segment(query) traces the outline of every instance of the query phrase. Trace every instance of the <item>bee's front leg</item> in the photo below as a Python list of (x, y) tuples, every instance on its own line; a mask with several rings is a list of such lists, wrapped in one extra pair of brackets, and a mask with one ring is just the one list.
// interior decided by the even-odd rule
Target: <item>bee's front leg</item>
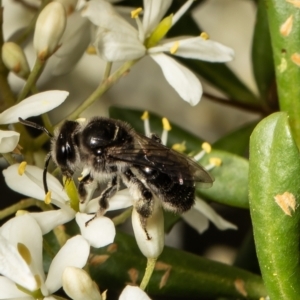
[(119, 187), (119, 180), (118, 176), (113, 176), (107, 187), (101, 194), (98, 201), (99, 203), (99, 208), (98, 212), (94, 215), (95, 216), (88, 221), (87, 221), (85, 225), (88, 226), (89, 223), (97, 217), (104, 215), (109, 206), (109, 199), (115, 194)]
[(80, 203), (83, 204), (90, 200), (95, 190), (98, 186), (98, 184), (90, 174), (87, 174), (86, 176), (82, 178), (79, 182), (78, 189), (78, 194), (80, 199)]

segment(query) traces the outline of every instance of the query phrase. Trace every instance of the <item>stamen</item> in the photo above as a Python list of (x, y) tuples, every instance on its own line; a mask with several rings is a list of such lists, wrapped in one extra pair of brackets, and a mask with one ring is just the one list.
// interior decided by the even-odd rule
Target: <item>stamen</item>
[(21, 176), (25, 173), (26, 165), (27, 167), (27, 163), (28, 162), (24, 161), (20, 163), (18, 170), (18, 174)]
[(96, 49), (93, 45), (89, 45), (87, 49), (86, 48), (86, 53), (92, 55), (98, 54), (97, 53)]
[(135, 19), (139, 17), (139, 14), (144, 10), (140, 7), (132, 11), (131, 12), (131, 18), (134, 18)]
[(209, 39), (209, 35), (205, 32), (202, 32), (200, 35), (201, 38), (205, 40), (208, 40)]
[(199, 153), (194, 156), (194, 158), (197, 162), (198, 161), (207, 153), (210, 153), (211, 151), (211, 145), (209, 143), (205, 142), (204, 142), (201, 147), (202, 147), (203, 150), (199, 152)]
[(145, 111), (141, 117), (141, 118), (144, 122), (144, 128), (145, 136), (149, 137), (151, 136), (151, 132), (149, 120), (149, 115), (148, 111)]
[(51, 202), (51, 191), (48, 191), (46, 195), (45, 194), (45, 199), (44, 200), (45, 204), (50, 204)]
[(172, 146), (172, 149), (178, 152), (182, 153), (186, 151), (186, 148), (185, 141), (181, 142), (183, 143), (177, 143)]
[(209, 159), (209, 165), (205, 166), (205, 169), (208, 171), (212, 170), (213, 168), (221, 166), (222, 162), (222, 160), (221, 159), (216, 157), (213, 157)]
[(161, 137), (162, 144), (165, 145), (167, 144), (168, 132), (169, 131), (171, 130), (171, 127), (169, 122), (167, 118), (162, 118), (163, 130)]
[(172, 21), (172, 25), (173, 27), (175, 23), (180, 19), (183, 14), (187, 11), (194, 1), (195, 0), (188, 0), (175, 14), (173, 17)]
[(175, 54), (177, 51), (179, 47), (179, 41), (178, 41), (174, 42), (174, 43), (170, 49), (170, 53), (173, 54)]
[(138, 36), (139, 40), (143, 43), (145, 38), (144, 33), (144, 31), (142, 23), (139, 17), (139, 15), (143, 10), (142, 8), (138, 8), (132, 11), (131, 12), (131, 18), (135, 19), (137, 24), (138, 30)]
[(25, 245), (22, 243), (18, 243), (17, 246), (18, 251), (21, 256), (25, 261), (28, 264), (26, 265), (30, 265), (32, 260), (32, 258), (29, 250), (26, 245)]

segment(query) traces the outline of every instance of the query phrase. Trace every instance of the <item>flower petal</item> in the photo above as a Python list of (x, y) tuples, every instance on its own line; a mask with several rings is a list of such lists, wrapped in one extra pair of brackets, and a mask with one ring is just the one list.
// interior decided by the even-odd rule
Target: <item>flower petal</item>
[(66, 91), (62, 91), (55, 90), (49, 91), (39, 93), (29, 97), (25, 99), (19, 103), (9, 108), (0, 114), (0, 124), (7, 124), (14, 123), (18, 122), (19, 117), (26, 119), (30, 117), (39, 115), (49, 111), (60, 105), (66, 99), (69, 94), (70, 93)]
[(106, 1), (100, 0), (92, 0), (87, 2), (86, 6), (82, 13), (82, 17), (87, 17), (92, 23), (100, 28), (105, 29), (109, 31), (113, 31), (122, 33), (125, 35), (137, 35), (137, 30), (132, 26), (123, 18), (119, 15), (112, 5)]
[(130, 300), (134, 299), (139, 300), (151, 300), (147, 294), (140, 288), (136, 286), (133, 286), (127, 285), (122, 292), (119, 298), (119, 300)]
[(155, 28), (159, 23), (162, 18), (166, 13), (168, 9), (172, 3), (172, 0), (144, 0), (144, 9), (143, 22), (144, 36), (147, 38), (149, 35)]
[(6, 131), (0, 130), (0, 153), (6, 153), (11, 152), (15, 149), (18, 144), (20, 134), (14, 131)]
[(35, 278), (26, 262), (24, 260), (19, 253), (16, 247), (0, 234), (0, 273), (14, 282), (27, 289), (33, 291), (37, 289), (38, 285)]
[(86, 264), (90, 251), (90, 247), (87, 241), (81, 236), (77, 235), (69, 239), (63, 247), (62, 247), (54, 258), (50, 266), (48, 275), (46, 281), (46, 285), (50, 294), (58, 290), (62, 285), (62, 274), (66, 267), (71, 266), (82, 268)]
[(91, 37), (89, 33), (90, 27), (90, 22), (86, 18), (82, 18), (79, 12), (73, 12), (68, 18), (67, 26), (62, 39), (62, 46), (56, 51), (54, 55), (56, 59), (55, 62), (55, 66), (53, 69), (52, 74), (57, 76), (60, 75), (65, 74), (72, 70), (76, 64), (82, 56), (90, 43)]
[(78, 268), (72, 267), (68, 267), (64, 270), (62, 279), (63, 281), (63, 288), (66, 293), (71, 299), (76, 300), (101, 300), (102, 298), (99, 291), (98, 287), (95, 282), (93, 282), (90, 276), (83, 270)]
[(176, 45), (173, 55), (188, 58), (195, 59), (212, 62), (225, 62), (230, 61), (234, 58), (234, 53), (233, 49), (232, 49), (212, 40), (206, 40), (199, 36), (200, 37), (190, 37), (186, 38), (182, 37), (178, 37), (175, 39), (167, 40), (169, 39), (164, 40), (161, 44), (151, 48), (147, 51), (150, 53), (166, 52), (170, 53), (171, 49)]
[[(119, 191), (113, 196), (113, 197), (109, 199), (109, 206), (107, 210), (107, 211), (111, 211), (120, 209), (124, 209), (129, 207), (133, 205), (133, 199), (131, 195), (130, 196), (129, 191), (128, 189), (124, 189)], [(94, 213), (98, 211), (99, 209), (99, 197), (92, 199), (88, 204), (85, 211), (87, 213)]]
[[(1, 235), (9, 241), (13, 245), (17, 248), (18, 244), (22, 244), (26, 246), (30, 253), (31, 259), (30, 268), (32, 273), (39, 276), (41, 284), (43, 284), (45, 276), (44, 274), (42, 262), (42, 233), (40, 228), (37, 223), (29, 214), (25, 214), (11, 219), (2, 226), (0, 230)], [(32, 237), (34, 237), (34, 244), (32, 241)]]
[(166, 79), (169, 83), (176, 91), (182, 98), (184, 100), (188, 102), (192, 105), (196, 105), (199, 102), (202, 95), (202, 87), (200, 82), (196, 76), (188, 69), (182, 65), (177, 62), (173, 59), (166, 55), (161, 53), (151, 54), (151, 58), (157, 63), (158, 63), (161, 68)]
[(164, 245), (164, 219), (162, 207), (160, 205), (159, 201), (154, 201), (154, 205), (152, 215), (145, 220), (147, 234), (142, 226), (141, 217), (134, 207), (132, 214), (132, 224), (135, 237), (139, 248), (145, 257), (150, 258), (157, 258), (161, 253), (163, 249)]
[(42, 234), (45, 235), (56, 227), (60, 225), (68, 222), (74, 218), (75, 217), (75, 213), (76, 212), (71, 209), (65, 210), (67, 209), (61, 209), (57, 210), (54, 210), (42, 212), (34, 213), (30, 213), (31, 216), (36, 220), (40, 227), (42, 231)]
[(100, 248), (112, 243), (114, 240), (116, 232), (115, 227), (113, 223), (109, 218), (105, 217), (97, 217), (90, 222), (86, 226), (86, 222), (90, 221), (94, 217), (87, 214), (80, 213), (76, 213), (76, 221), (80, 228), (81, 233), (84, 238), (90, 243), (90, 245), (96, 248)]
[(181, 216), (188, 225), (189, 225), (196, 230), (201, 234), (208, 229), (209, 225), (209, 221), (208, 218), (197, 210), (193, 208), (190, 209), (190, 210), (182, 214)]
[(98, 30), (95, 44), (98, 54), (103, 60), (111, 62), (120, 61), (124, 61), (137, 59), (145, 55), (146, 51), (145, 47), (139, 40), (137, 36), (137, 32), (133, 35), (129, 35), (125, 34), (120, 31), (109, 31), (104, 28), (99, 28)]
[(6, 300), (11, 299), (17, 299), (32, 300), (32, 297), (19, 290), (14, 282), (7, 278), (3, 276), (0, 276), (0, 299)]
[(213, 208), (204, 201), (198, 198), (196, 198), (194, 208), (195, 209), (206, 217), (220, 230), (233, 229), (237, 229), (237, 226), (229, 222), (224, 219), (213, 210)]
[[(41, 200), (45, 200), (45, 194), (42, 181), (43, 175), (43, 170), (35, 166), (28, 165), (24, 174), (19, 176), (18, 171), (19, 164), (9, 166), (6, 170), (2, 171), (5, 178), (6, 184), (13, 190), (20, 193), (25, 195), (31, 197)], [(60, 206), (58, 202), (64, 203), (69, 200), (69, 199), (62, 186), (58, 180), (53, 176), (47, 172), (47, 181), (49, 190), (52, 192), (52, 199), (57, 200), (53, 203)]]

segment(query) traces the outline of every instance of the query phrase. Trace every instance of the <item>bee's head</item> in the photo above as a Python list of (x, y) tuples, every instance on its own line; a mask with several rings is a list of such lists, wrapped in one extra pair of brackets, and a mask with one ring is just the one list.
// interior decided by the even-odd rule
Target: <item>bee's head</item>
[(77, 144), (78, 144), (76, 136), (77, 130), (80, 126), (78, 122), (72, 121), (65, 121), (61, 127), (56, 131), (52, 140), (52, 144), (51, 155), (53, 160), (61, 170), (63, 175), (67, 176), (68, 178), (72, 176), (74, 172), (79, 159), (79, 155), (77, 149)]

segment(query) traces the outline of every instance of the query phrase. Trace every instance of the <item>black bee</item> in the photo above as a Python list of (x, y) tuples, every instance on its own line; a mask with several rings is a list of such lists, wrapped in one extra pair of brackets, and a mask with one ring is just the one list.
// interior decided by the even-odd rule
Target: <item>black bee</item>
[[(47, 193), (46, 170), (51, 157), (67, 178), (71, 178), (80, 165), (84, 167), (84, 175), (79, 183), (78, 190), (81, 202), (85, 202), (88, 192), (86, 187), (93, 182), (103, 181), (103, 177), (109, 181), (107, 188), (103, 190), (99, 199), (99, 214), (103, 214), (109, 206), (109, 199), (119, 190), (121, 181), (127, 186), (135, 201), (135, 208), (140, 216), (141, 222), (147, 235), (145, 226), (147, 218), (152, 215), (154, 195), (161, 200), (162, 206), (166, 209), (178, 213), (182, 213), (190, 209), (194, 203), (195, 193), (195, 183), (199, 182), (211, 187), (213, 179), (205, 169), (192, 159), (161, 144), (160, 140), (155, 134), (149, 138), (136, 132), (132, 127), (123, 121), (100, 117), (95, 117), (83, 123), (75, 121), (65, 121), (61, 127), (55, 131), (52, 141), (51, 151), (45, 165), (44, 180), (45, 189)], [(34, 123), (20, 119), (21, 123), (44, 131), (50, 135), (45, 128)]]

